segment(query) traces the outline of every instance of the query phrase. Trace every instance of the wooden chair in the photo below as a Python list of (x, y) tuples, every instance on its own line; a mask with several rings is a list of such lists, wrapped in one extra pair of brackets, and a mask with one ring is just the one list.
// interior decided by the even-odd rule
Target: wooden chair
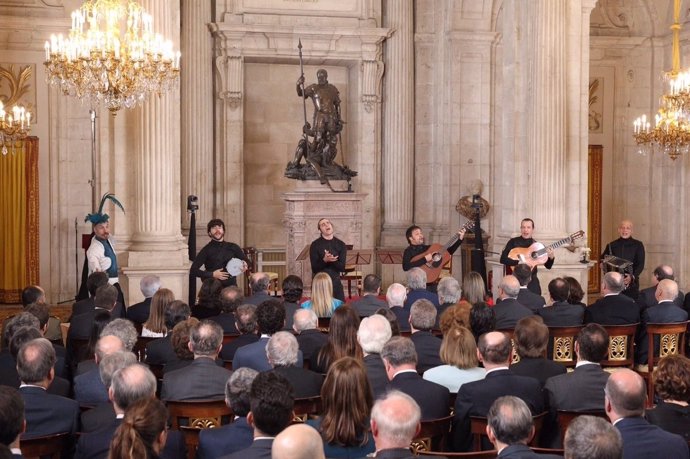
[(610, 325), (604, 326), (609, 336), (609, 346), (607, 359), (601, 362), (601, 366), (605, 369), (614, 368), (628, 368), (632, 369), (634, 365), (634, 346), (635, 336), (639, 323), (624, 325)]
[(447, 452), (425, 451), (419, 451), (417, 455), (421, 457), (437, 457), (454, 458), (477, 459), (492, 459), (496, 458), (498, 453), (497, 450), (492, 450), (488, 451), (464, 452)]
[(319, 317), (318, 320), (318, 329), (324, 333), (329, 333), (330, 323), (331, 318), (329, 317)]
[(315, 397), (298, 398), (294, 400), (293, 417), (293, 423), (300, 423), (305, 422), (311, 416), (318, 416), (321, 412), (321, 396), (313, 396)]
[(547, 454), (559, 456), (563, 456), (564, 454), (564, 449), (560, 448), (548, 448), (534, 447), (529, 448), (534, 452), (538, 454)]
[(509, 337), (511, 342), (512, 350), (512, 356), (511, 365), (518, 363), (521, 359), (517, 351), (517, 347), (516, 343), (514, 339), (514, 329), (501, 329), (496, 331), (498, 331), (503, 333)]
[[(646, 327), (648, 338), (648, 356), (646, 365), (638, 365), (634, 370), (646, 380), (648, 396), (647, 399), (647, 407), (652, 407), (654, 399), (654, 391), (653, 372), (659, 360), (665, 356), (682, 354), (685, 348), (685, 337), (689, 321), (684, 322), (665, 324), (659, 324), (649, 323)], [(658, 345), (658, 352), (654, 349)]]
[(547, 357), (555, 362), (561, 363), (567, 367), (575, 367), (577, 359), (574, 348), (575, 340), (577, 335), (584, 326), (574, 326), (572, 327), (549, 327), (550, 340), (548, 353)]
[(189, 459), (193, 459), (196, 455), (196, 448), (198, 447), (200, 430), (210, 428), (215, 428), (232, 422), (232, 410), (226, 405), (224, 400), (205, 400), (173, 401), (166, 401), (172, 423), (172, 429), (180, 431), (183, 433), (187, 447)]
[(453, 416), (447, 416), (440, 418), (431, 420), (421, 421), (420, 431), (411, 443), (411, 448), (413, 453), (417, 454), (421, 451), (445, 451), (447, 439), (450, 429)]
[(52, 435), (39, 437), (28, 439), (20, 438), (20, 448), (25, 459), (36, 459), (48, 457), (52, 459), (59, 459), (62, 451), (67, 448), (70, 437), (70, 433), (61, 433)]
[(225, 346), (229, 344), (240, 336), (242, 336), (238, 334), (225, 334), (223, 335), (223, 339), (222, 343), (224, 347)]
[(557, 422), (560, 432), (561, 444), (563, 444), (564, 440), (565, 433), (568, 427), (573, 420), (579, 416), (587, 415), (592, 416), (600, 417), (608, 422), (609, 420), (604, 410), (588, 411), (579, 411), (557, 410)]
[(132, 351), (137, 357), (140, 363), (146, 361), (146, 347), (148, 343), (159, 338), (151, 337), (143, 337), (139, 336), (132, 350)]
[[(470, 416), (471, 424), (471, 434), (473, 438), (473, 447), (474, 451), (481, 451), (482, 445), (482, 437), (486, 437), (487, 417)], [(533, 416), (534, 432), (528, 443), (530, 447), (534, 446), (540, 435), (543, 425), (545, 419), (548, 414), (546, 411)]]

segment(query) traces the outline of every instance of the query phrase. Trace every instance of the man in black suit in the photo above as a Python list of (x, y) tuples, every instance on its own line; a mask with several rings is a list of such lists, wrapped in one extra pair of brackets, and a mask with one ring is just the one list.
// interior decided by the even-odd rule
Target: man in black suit
[[(636, 300), (640, 307), (640, 311), (642, 312), (647, 308), (657, 304), (656, 293), (656, 288), (659, 282), (664, 279), (675, 280), (674, 273), (672, 267), (668, 265), (659, 265), (654, 269), (652, 278), (653, 280), (653, 285), (647, 288), (640, 290), (638, 298)], [(677, 307), (683, 307), (684, 299), (684, 293), (679, 290), (677, 296), (671, 300)]]
[(203, 320), (192, 328), (190, 337), (189, 348), (194, 355), (194, 360), (190, 365), (164, 374), (160, 399), (167, 400), (214, 399), (220, 399), (224, 397), (226, 383), (231, 374), (229, 370), (218, 366), (215, 362), (221, 349), (223, 336), (221, 327), (213, 321)]
[(636, 300), (639, 294), (639, 280), (645, 264), (645, 248), (641, 241), (632, 238), (633, 230), (633, 223), (629, 220), (624, 220), (620, 222), (618, 229), (619, 238), (607, 244), (601, 255), (602, 261), (608, 254), (617, 257), (632, 263), (630, 270), (626, 270), (623, 281), (624, 287), (620, 292)]
[(478, 358), (483, 364), (486, 371), (486, 377), (482, 380), (463, 384), (458, 392), (455, 404), (455, 412), (452, 427), (450, 444), (453, 451), (469, 451), (471, 445), (470, 422), (470, 416), (486, 416), (491, 406), (496, 399), (505, 395), (513, 395), (522, 399), (528, 406), (533, 415), (543, 412), (545, 406), (541, 386), (538, 380), (534, 378), (516, 375), (508, 368), (512, 357), (512, 346), (509, 338), (501, 332), (490, 332), (481, 336), (478, 343)]
[(161, 283), (160, 278), (155, 275), (145, 275), (140, 281), (140, 289), (144, 297), (144, 300), (129, 307), (126, 312), (127, 318), (138, 324), (142, 324), (148, 320), (150, 312), (151, 299), (156, 292), (160, 289)]
[(567, 459), (598, 459), (623, 458), (623, 449), (621, 436), (617, 429), (609, 422), (597, 416), (582, 415), (575, 418), (569, 425), (565, 435), (564, 444), (564, 457)]
[(371, 413), (370, 425), (376, 448), (375, 457), (386, 459), (413, 459), (417, 457), (411, 452), (409, 447), (412, 440), (418, 433), (420, 429), (421, 410), (415, 400), (406, 393), (397, 390), (393, 390), (388, 392), (374, 403)]
[(271, 371), (257, 374), (252, 384), (250, 392), (250, 411), (247, 415), (247, 421), (254, 431), (254, 442), (247, 448), (226, 456), (222, 456), (222, 459), (271, 459), (271, 450), (273, 439), (291, 423), (293, 415), (294, 401), (290, 384), (284, 377)]
[(569, 285), (564, 279), (559, 277), (551, 280), (548, 285), (549, 294), (553, 303), (549, 306), (540, 308), (537, 313), (543, 318), (545, 324), (550, 327), (566, 327), (582, 325), (584, 320), (585, 308), (579, 305), (568, 304), (567, 300), (569, 295)]
[(256, 313), (256, 306), (249, 304), (243, 304), (238, 306), (234, 313), (236, 320), (235, 325), (239, 332), (239, 336), (235, 338), (229, 343), (223, 346), (220, 356), (223, 361), (232, 361), (237, 350), (244, 346), (257, 342), (259, 339), (257, 332), (258, 327)]
[(13, 459), (17, 459), (22, 457), (20, 447), (20, 435), (24, 432), (26, 424), (24, 416), (24, 403), (20, 394), (17, 389), (6, 386), (0, 386), (0, 443), (8, 447), (12, 454)]
[(266, 346), (266, 352), (269, 364), (273, 367), (273, 371), (285, 377), (290, 383), (293, 389), (293, 394), (295, 398), (302, 398), (319, 396), (324, 379), (321, 374), (314, 372), (297, 365), (298, 360), (299, 348), (296, 338), (289, 332), (281, 331), (272, 335)]
[(512, 275), (508, 275), (503, 277), (499, 286), (499, 293), (500, 301), (493, 308), (496, 319), (496, 329), (513, 329), (519, 320), (528, 316), (533, 315), (532, 311), (518, 302), (517, 297), (520, 290), (520, 285), (516, 277)]
[(318, 318), (315, 312), (311, 309), (299, 309), (294, 315), (293, 329), (297, 333), (296, 337), (299, 347), (303, 354), (303, 358), (311, 363), (316, 361), (317, 356), (322, 347), (328, 342), (328, 335), (321, 332), (318, 328)]
[(237, 307), (244, 303), (244, 296), (241, 288), (234, 286), (230, 286), (225, 288), (220, 292), (221, 312), (220, 314), (209, 318), (221, 326), (225, 335), (238, 335), (239, 333), (235, 324), (236, 319), (235, 314)]
[(532, 315), (519, 320), (515, 328), (513, 337), (515, 341), (520, 361), (510, 366), (510, 370), (516, 375), (527, 376), (538, 379), (543, 387), (547, 380), (551, 377), (558, 375), (565, 374), (567, 370), (565, 366), (544, 357), (549, 341), (549, 329), (543, 322), (542, 318), (537, 315)]
[(520, 290), (516, 299), (519, 303), (533, 311), (534, 313), (538, 313), (540, 309), (544, 307), (546, 303), (544, 298), (540, 295), (535, 293), (528, 289), (527, 285), (531, 282), (532, 276), (532, 271), (528, 265), (524, 264), (520, 264), (515, 266), (512, 274), (517, 278), (520, 285)]
[(150, 365), (162, 365), (179, 360), (172, 346), (172, 329), (179, 323), (188, 319), (191, 315), (191, 311), (187, 303), (177, 300), (167, 306), (164, 312), (164, 318), (166, 327), (169, 332), (165, 337), (156, 339), (149, 342), (146, 346), (145, 354), (146, 356), (146, 363)]
[(382, 348), (381, 354), (389, 381), (388, 390), (398, 390), (411, 396), (417, 403), (421, 410), (423, 420), (437, 419), (448, 415), (450, 394), (447, 388), (438, 384), (423, 379), (416, 371), (417, 359), (414, 343), (408, 338), (398, 336), (390, 339)]
[(380, 354), (385, 343), (389, 341), (392, 335), (390, 324), (384, 316), (377, 314), (363, 318), (360, 324), (357, 334), (357, 339), (363, 351), (364, 357), (364, 363), (374, 400), (384, 393), (388, 384), (388, 379), (383, 361)]
[[(646, 325), (650, 323), (658, 324), (684, 322), (688, 319), (688, 313), (675, 303), (679, 291), (677, 283), (670, 279), (663, 279), (657, 284), (655, 296), (656, 304), (645, 309), (642, 313), (642, 320), (638, 332), (635, 349), (635, 363), (644, 365), (647, 364), (648, 356), (649, 343)], [(658, 355), (659, 344), (658, 339), (654, 346), (655, 351)]]
[(221, 456), (248, 448), (253, 442), (253, 430), (247, 421), (247, 415), (250, 410), (250, 392), (251, 386), (258, 372), (252, 369), (244, 367), (233, 372), (225, 387), (225, 402), (231, 409), (235, 419), (232, 423), (211, 429), (203, 429), (199, 434), (199, 443), (196, 455), (197, 459), (215, 459)]
[(604, 275), (601, 285), (601, 289), (602, 297), (586, 309), (585, 314), (585, 323), (597, 323), (601, 325), (622, 325), (638, 323), (640, 319), (639, 305), (632, 299), (628, 296), (621, 294), (624, 288), (624, 284), (623, 275), (616, 272), (609, 272)]
[(388, 306), (395, 315), (397, 319), (400, 331), (409, 331), (409, 308), (405, 308), (404, 306), (407, 296), (407, 289), (402, 284), (396, 283), (391, 283), (387, 289), (386, 298)]
[(362, 290), (362, 297), (351, 303), (351, 305), (360, 317), (367, 317), (373, 315), (380, 307), (386, 307), (386, 302), (378, 298), (381, 287), (381, 278), (374, 274), (369, 274), (363, 279)]
[(257, 272), (250, 275), (250, 286), (252, 294), (244, 300), (244, 303), (253, 304), (257, 306), (266, 301), (272, 299), (272, 298), (268, 292), (270, 281), (268, 274), (261, 272)]
[(687, 442), (681, 436), (667, 432), (658, 427), (648, 423), (644, 418), (644, 407), (647, 394), (644, 381), (641, 376), (629, 369), (621, 369), (612, 374), (605, 387), (605, 411), (612, 423), (620, 432), (623, 444), (623, 456), (627, 459), (639, 459), (656, 457), (663, 458), (690, 458)]
[[(71, 315), (69, 321), (71, 323), (73, 317), (86, 313), (89, 313), (93, 311), (95, 307), (95, 298), (97, 289), (108, 283), (108, 273), (101, 271), (91, 273), (88, 277), (86, 285), (89, 293), (89, 297), (78, 301), (73, 304)], [(119, 317), (123, 318), (127, 315), (125, 309), (121, 303), (118, 300), (112, 312), (113, 317)]]
[[(145, 366), (135, 363), (115, 371), (112, 377), (109, 393), (115, 415), (111, 418), (110, 422), (98, 430), (80, 435), (76, 450), (75, 459), (104, 459), (108, 457), (110, 443), (115, 432), (122, 422), (126, 410), (137, 401), (147, 398), (154, 398), (156, 389), (156, 378)], [(186, 455), (186, 448), (184, 438), (179, 431), (168, 430), (167, 435), (167, 440), (164, 448), (160, 455), (160, 459), (184, 459)]]
[(414, 302), (410, 309), (409, 323), (412, 334), (410, 338), (414, 344), (417, 355), (417, 372), (422, 374), (429, 369), (443, 364), (440, 358), (441, 339), (433, 335), (431, 331), (436, 321), (437, 310), (435, 306), (428, 300), (421, 299)]

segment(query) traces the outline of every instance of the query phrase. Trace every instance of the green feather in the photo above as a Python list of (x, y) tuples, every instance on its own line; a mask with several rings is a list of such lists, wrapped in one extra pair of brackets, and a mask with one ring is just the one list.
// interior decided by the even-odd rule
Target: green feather
[(104, 205), (107, 200), (111, 201), (120, 208), (123, 212), (124, 213), (125, 211), (123, 206), (120, 201), (116, 198), (114, 194), (108, 192), (103, 195), (103, 196), (101, 200), (98, 212), (98, 214), (102, 214)]

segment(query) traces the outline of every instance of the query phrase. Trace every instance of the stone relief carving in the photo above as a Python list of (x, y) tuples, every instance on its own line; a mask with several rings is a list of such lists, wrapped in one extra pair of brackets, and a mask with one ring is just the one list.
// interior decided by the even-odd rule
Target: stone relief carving
[(596, 133), (603, 133), (603, 99), (597, 94), (602, 94), (604, 90), (600, 90), (600, 86), (603, 86), (603, 78), (591, 78), (589, 86), (589, 103), (588, 126), (589, 132)]
[(219, 77), (220, 88), (218, 92), (218, 98), (227, 102), (232, 110), (237, 109), (240, 105), (243, 97), (242, 90), (243, 62), (242, 56), (220, 56), (215, 59), (216, 67)]
[[(9, 112), (14, 105), (20, 105), (25, 107), (27, 111), (31, 113), (32, 117), (32, 122), (36, 123), (36, 97), (34, 76), (35, 74), (35, 66), (34, 64), (0, 64), (0, 99), (5, 106), (5, 111)], [(16, 65), (19, 70), (14, 70)]]
[(630, 35), (634, 25), (632, 20), (633, 16), (631, 5), (625, 5), (622, 0), (599, 0), (597, 4), (592, 11), (590, 22), (590, 30), (592, 35), (603, 35), (626, 36)]

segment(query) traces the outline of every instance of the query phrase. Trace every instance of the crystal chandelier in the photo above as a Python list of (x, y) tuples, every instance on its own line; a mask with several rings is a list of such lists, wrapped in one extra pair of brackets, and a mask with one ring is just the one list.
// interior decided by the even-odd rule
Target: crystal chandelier
[(655, 117), (653, 129), (645, 114), (633, 122), (633, 136), (643, 155), (655, 145), (660, 146), (662, 151), (674, 160), (680, 156), (690, 151), (690, 71), (680, 72), (680, 0), (674, 0), (674, 23), (671, 27), (673, 34), (673, 46), (672, 51), (673, 69), (663, 75), (669, 86), (668, 92), (661, 96), (660, 107)]
[(71, 13), (72, 26), (68, 37), (51, 35), (50, 40), (45, 43), (45, 63), (48, 82), (61, 88), (64, 94), (78, 97), (82, 101), (87, 100), (94, 107), (102, 102), (113, 114), (123, 107), (131, 108), (144, 101), (148, 93), (160, 94), (169, 90), (179, 81), (180, 52), (174, 50), (172, 42), (153, 32), (153, 18), (138, 4), (132, 0), (86, 0), (80, 8)]
[(26, 138), (30, 130), (31, 114), (24, 107), (16, 105), (12, 107), (11, 113), (6, 113), (4, 105), (0, 101), (0, 143), (2, 146), (0, 150), (3, 156), (8, 155), (10, 148), (14, 154), (21, 145), (21, 141)]

